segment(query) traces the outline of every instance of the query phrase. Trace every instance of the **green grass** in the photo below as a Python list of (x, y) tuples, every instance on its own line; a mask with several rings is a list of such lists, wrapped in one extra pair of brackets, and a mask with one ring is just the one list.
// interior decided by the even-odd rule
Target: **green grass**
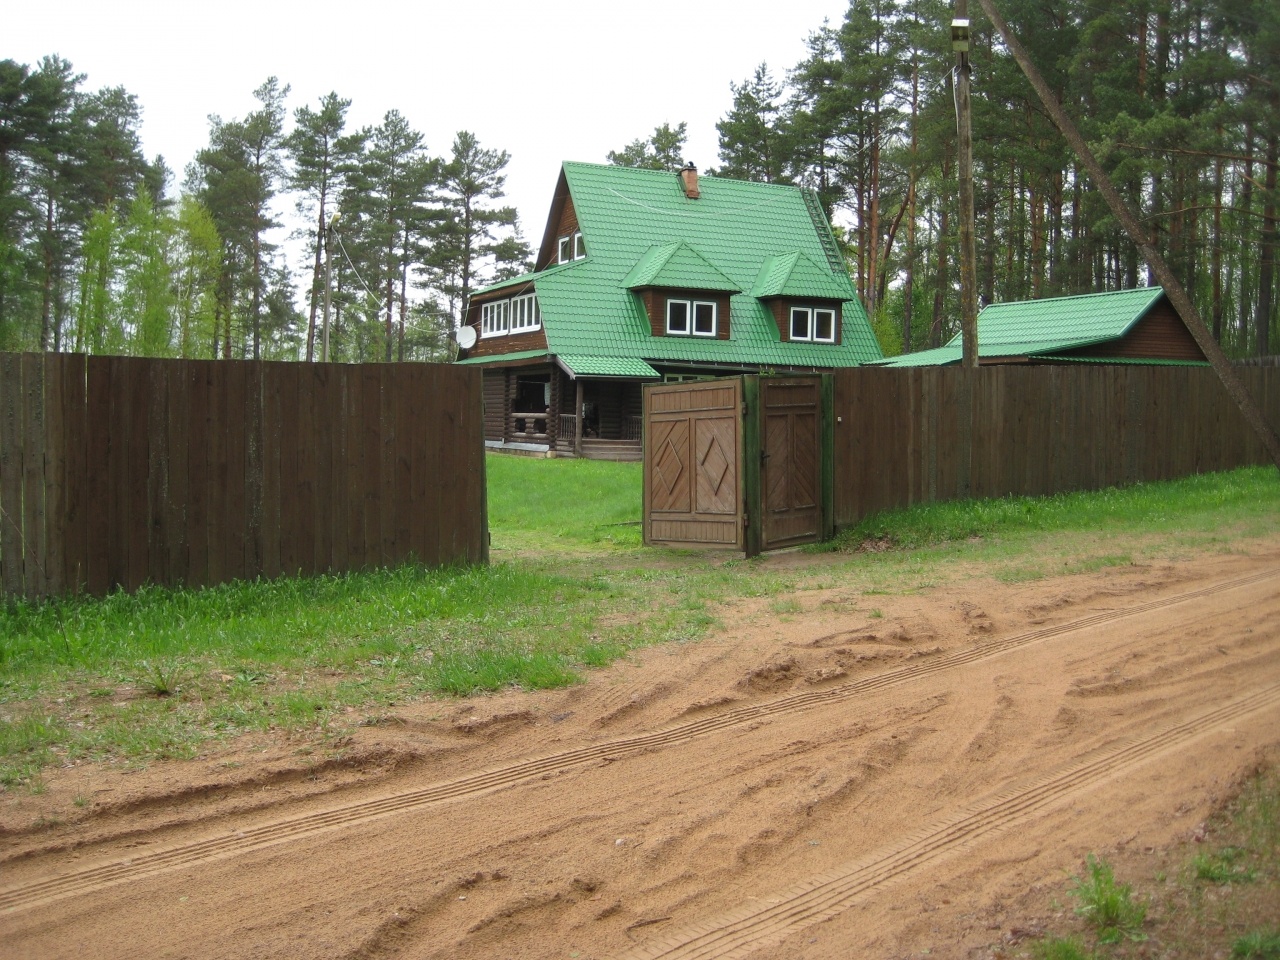
[(0, 786), (33, 785), (46, 765), (86, 759), (132, 762), (198, 755), (208, 741), (270, 730), (338, 739), (346, 726), (418, 697), (468, 695), (510, 687), (562, 687), (646, 644), (697, 641), (716, 625), (719, 603), (734, 598), (762, 597), (778, 617), (802, 613), (804, 591), (848, 585), (860, 596), (916, 592), (958, 575), (957, 558), (1003, 580), (1095, 570), (1141, 558), (1147, 550), (1231, 549), (1241, 535), (1262, 535), (1280, 528), (1280, 478), (1261, 469), (1096, 494), (923, 507), (874, 518), (837, 541), (847, 551), (869, 538), (894, 545), (883, 552), (830, 552), (796, 565), (640, 545), (641, 465), (491, 456), (486, 460), (493, 563), (489, 567), (428, 570), (413, 566), (343, 575), (230, 584), (199, 590), (146, 588), (135, 594), (0, 605)]

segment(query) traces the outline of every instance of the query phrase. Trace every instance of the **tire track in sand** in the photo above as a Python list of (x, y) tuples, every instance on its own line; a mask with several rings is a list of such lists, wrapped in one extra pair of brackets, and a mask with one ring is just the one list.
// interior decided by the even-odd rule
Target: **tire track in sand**
[(697, 960), (701, 958), (739, 958), (779, 942), (795, 931), (831, 918), (853, 906), (859, 897), (905, 874), (960, 851), (978, 841), (1032, 819), (1043, 810), (1088, 790), (1101, 780), (1129, 770), (1249, 714), (1280, 706), (1280, 685), (1274, 685), (1145, 738), (1129, 738), (1102, 750), (1097, 750), (1023, 788), (1013, 788), (984, 803), (974, 805), (846, 867), (796, 885), (776, 895), (767, 907), (745, 907), (692, 925), (620, 954), (616, 960)]
[(802, 711), (903, 684), (962, 666), (990, 659), (1048, 639), (1242, 588), (1279, 575), (1280, 570), (1269, 570), (1119, 610), (1109, 611), (937, 656), (930, 661), (906, 665), (872, 677), (737, 708), (655, 731), (519, 762), (507, 766), (410, 791), (325, 810), (85, 868), (16, 887), (0, 890), (0, 913), (7, 913), (66, 897), (80, 896), (114, 885), (222, 859), (409, 812), (440, 803), (489, 793), (556, 773), (682, 743), (770, 717)]

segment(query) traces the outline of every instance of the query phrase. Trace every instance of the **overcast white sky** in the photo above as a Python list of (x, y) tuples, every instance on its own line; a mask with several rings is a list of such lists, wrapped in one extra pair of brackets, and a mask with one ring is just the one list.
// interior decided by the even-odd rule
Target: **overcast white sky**
[(518, 208), (526, 239), (539, 240), (561, 160), (605, 162), (605, 154), (649, 133), (662, 122), (688, 122), (687, 157), (703, 169), (718, 164), (716, 122), (731, 105), (730, 81), (741, 82), (764, 60), (778, 79), (805, 55), (804, 40), (827, 19), (838, 25), (848, 4), (843, 0), (784, 0), (780, 3), (649, 0), (627, 4), (558, 0), (540, 3), (497, 0), (395, 2), (368, 0), (339, 4), (233, 0), (197, 4), (184, 0), (47, 0), (43, 3), (9, 3), (0, 32), (0, 56), (34, 66), (43, 55), (58, 53), (86, 76), (85, 90), (119, 85), (136, 95), (143, 109), (142, 138), (149, 158), (162, 153), (180, 181), (186, 164), (207, 140), (209, 114), (239, 118), (257, 106), (251, 92), (272, 74), (292, 86), (288, 109), (314, 103), (329, 90), (351, 100), (350, 126), (375, 125), (388, 109), (399, 109), (424, 136), (431, 154), (446, 155), (457, 129), (473, 130), (482, 146), (509, 151), (508, 200)]

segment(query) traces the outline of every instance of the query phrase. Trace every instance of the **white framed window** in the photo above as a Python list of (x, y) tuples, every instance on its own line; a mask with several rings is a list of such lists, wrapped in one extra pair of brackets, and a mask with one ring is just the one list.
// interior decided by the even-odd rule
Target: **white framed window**
[(813, 312), (813, 338), (815, 342), (833, 343), (836, 338), (836, 316), (835, 311), (831, 309), (815, 308)]
[(794, 341), (808, 341), (812, 339), (812, 319), (811, 312), (808, 308), (794, 307), (790, 310), (789, 340)]
[(836, 338), (836, 312), (831, 308), (791, 307), (790, 311), (789, 332), (789, 340), (834, 343)]
[(536, 294), (532, 293), (513, 298), (510, 302), (510, 333), (533, 331), (540, 328), (540, 310), (537, 299)]
[(558, 243), (558, 251), (557, 262), (562, 264), (587, 257), (586, 246), (581, 231), (577, 231), (573, 235), (560, 237)]
[(668, 299), (666, 310), (666, 332), (670, 335), (688, 335), (708, 337), (717, 336), (717, 304), (711, 301), (697, 301)]
[(510, 301), (506, 300), (485, 302), (481, 307), (481, 335), (487, 337), (505, 335), (509, 330), (509, 313)]

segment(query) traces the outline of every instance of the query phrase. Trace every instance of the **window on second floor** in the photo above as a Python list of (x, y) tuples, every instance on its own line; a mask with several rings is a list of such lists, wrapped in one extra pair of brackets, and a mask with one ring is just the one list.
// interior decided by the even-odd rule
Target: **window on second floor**
[(507, 300), (490, 301), (481, 305), (481, 334), (486, 337), (534, 331), (540, 329), (541, 323), (540, 307), (535, 293), (530, 293)]
[(668, 299), (666, 305), (666, 333), (670, 335), (686, 335), (712, 337), (717, 336), (717, 306), (715, 302), (705, 301)]
[(836, 338), (836, 315), (834, 310), (829, 308), (792, 307), (790, 311), (789, 341), (805, 341), (834, 343)]
[(586, 247), (581, 231), (577, 231), (572, 235), (559, 238), (558, 245), (558, 255), (557, 262), (562, 264), (586, 257)]

